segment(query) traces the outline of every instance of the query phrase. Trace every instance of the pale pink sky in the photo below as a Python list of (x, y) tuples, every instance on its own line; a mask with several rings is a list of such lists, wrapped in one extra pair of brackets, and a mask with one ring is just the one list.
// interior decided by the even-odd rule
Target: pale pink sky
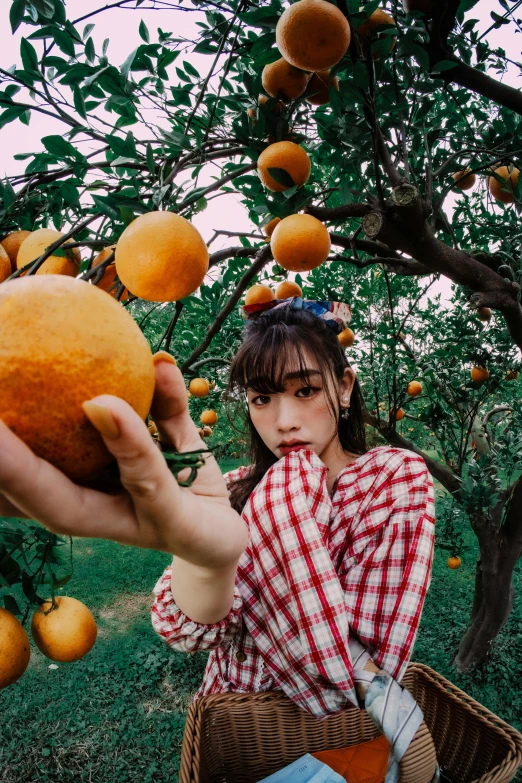
[[(204, 13), (198, 12), (111, 9), (78, 24), (81, 33), (85, 24), (91, 22), (96, 24), (92, 34), (97, 52), (101, 52), (103, 39), (110, 38), (108, 53), (110, 63), (122, 64), (130, 52), (142, 42), (137, 30), (141, 18), (147, 23), (152, 43), (156, 40), (158, 27), (173, 32), (176, 37), (196, 38), (199, 30), (195, 22), (204, 20)], [(0, 129), (0, 171), (4, 176), (23, 172), (27, 163), (13, 159), (14, 154), (42, 150), (41, 137), (52, 134), (63, 134), (65, 126), (58, 121), (33, 112), (29, 126), (16, 121)], [(251, 232), (255, 228), (248, 218), (247, 212), (236, 196), (226, 194), (210, 202), (205, 211), (193, 217), (193, 222), (207, 242), (216, 228)], [(21, 68), (20, 39), (35, 30), (23, 24), (12, 37), (8, 20), (10, 3), (3, 3), (0, 13), (2, 36), (2, 67), (7, 68), (14, 64)], [(502, 29), (488, 33), (489, 44), (502, 46), (511, 59), (519, 61), (522, 36), (508, 35)], [(486, 30), (491, 22), (490, 11), (503, 12), (497, 0), (481, 0), (467, 17), (481, 19), (481, 30)], [(103, 6), (105, 2), (86, 2), (82, 0), (67, 0), (68, 18), (73, 20)], [(204, 77), (207, 73), (214, 57), (200, 54), (190, 54), (190, 61)], [(430, 289), (430, 298), (440, 292), (443, 303), (451, 293), (451, 281), (443, 278)], [(218, 166), (209, 165), (204, 169), (197, 184), (206, 184), (212, 181), (211, 177), (219, 174)], [(519, 88), (521, 82), (516, 68), (511, 68), (512, 73), (505, 77), (506, 82)], [(235, 243), (236, 239), (220, 238), (211, 245), (212, 251)], [(43, 42), (32, 41), (39, 53)], [(141, 133), (138, 125), (131, 127), (136, 136)], [(151, 132), (144, 128), (142, 138), (148, 138)], [(175, 71), (173, 83), (177, 82)]]

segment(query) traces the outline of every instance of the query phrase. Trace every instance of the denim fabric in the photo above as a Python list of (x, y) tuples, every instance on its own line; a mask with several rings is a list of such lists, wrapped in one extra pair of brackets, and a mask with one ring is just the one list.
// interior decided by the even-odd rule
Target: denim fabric
[(256, 783), (345, 783), (345, 778), (340, 775), (328, 766), (311, 755), (307, 753), (287, 766)]

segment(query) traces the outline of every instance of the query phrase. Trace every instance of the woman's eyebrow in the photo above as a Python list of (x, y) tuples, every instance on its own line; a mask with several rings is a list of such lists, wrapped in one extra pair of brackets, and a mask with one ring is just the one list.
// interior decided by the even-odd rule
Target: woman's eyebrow
[[(319, 370), (308, 368), (304, 368), (304, 371), (297, 371), (288, 373), (284, 376), (282, 380), (284, 381), (302, 377), (305, 375), (312, 376), (323, 375)], [(248, 384), (247, 389), (251, 389), (254, 390), (261, 379), (257, 378), (250, 378)]]

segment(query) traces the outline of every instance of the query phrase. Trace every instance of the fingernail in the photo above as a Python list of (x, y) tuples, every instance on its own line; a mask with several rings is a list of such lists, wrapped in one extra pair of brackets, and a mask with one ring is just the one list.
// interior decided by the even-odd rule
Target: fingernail
[(90, 401), (86, 401), (81, 405), (88, 418), (98, 431), (107, 438), (112, 440), (117, 439), (120, 435), (119, 429), (114, 419), (111, 411), (106, 407)]
[(177, 365), (176, 361), (172, 355), (165, 351), (159, 351), (153, 355), (153, 360), (154, 364), (156, 364), (163, 361)]

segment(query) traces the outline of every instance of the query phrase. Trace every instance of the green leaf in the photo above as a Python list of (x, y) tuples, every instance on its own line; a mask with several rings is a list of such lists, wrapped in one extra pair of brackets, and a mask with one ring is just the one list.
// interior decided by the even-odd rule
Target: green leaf
[(75, 57), (75, 50), (74, 41), (72, 37), (67, 33), (57, 28), (54, 32), (53, 35), (55, 42), (60, 49), (60, 50), (71, 57)]
[(13, 35), (20, 25), (23, 19), (25, 11), (25, 0), (14, 0), (11, 6), (10, 11), (10, 22)]
[(294, 186), (294, 182), (290, 174), (285, 170), (281, 168), (273, 168), (269, 167), (267, 170), (268, 174), (279, 184), (285, 186), (286, 188), (290, 188)]
[(84, 99), (81, 88), (78, 85), (74, 88), (73, 93), (74, 105), (76, 110), (80, 115), (83, 119), (87, 119), (87, 112)]
[(24, 68), (29, 71), (34, 71), (38, 72), (38, 57), (35, 49), (25, 38), (21, 38), (20, 51)]
[(55, 13), (55, 9), (54, 0), (30, 0), (33, 7), (37, 10), (39, 14), (45, 18), (52, 19)]
[(147, 43), (149, 43), (150, 39), (148, 28), (143, 20), (141, 20), (139, 26), (139, 34), (142, 39), (143, 40)]
[(25, 113), (25, 107), (14, 106), (7, 109), (0, 116), (0, 129), (9, 123), (18, 118)]
[(186, 72), (197, 78), (200, 78), (200, 75), (198, 71), (192, 66), (190, 62), (184, 60), (183, 64)]
[(95, 58), (95, 48), (94, 43), (92, 37), (89, 37), (86, 43), (85, 48), (85, 53), (86, 57), (90, 62), (94, 62)]
[(138, 49), (137, 47), (135, 50), (131, 52), (125, 61), (120, 67), (120, 71), (126, 80), (129, 75), (130, 70), (136, 56)]
[(60, 159), (72, 158), (76, 160), (83, 160), (83, 157), (70, 142), (66, 141), (62, 136), (56, 135), (50, 135), (52, 136), (42, 137), (42, 143), (48, 152)]
[(154, 156), (152, 147), (150, 143), (148, 143), (146, 149), (146, 160), (147, 166), (151, 174), (154, 175), (155, 173), (155, 169)]
[(84, 29), (82, 35), (82, 40), (86, 40), (90, 35), (95, 26), (94, 24), (87, 24)]

